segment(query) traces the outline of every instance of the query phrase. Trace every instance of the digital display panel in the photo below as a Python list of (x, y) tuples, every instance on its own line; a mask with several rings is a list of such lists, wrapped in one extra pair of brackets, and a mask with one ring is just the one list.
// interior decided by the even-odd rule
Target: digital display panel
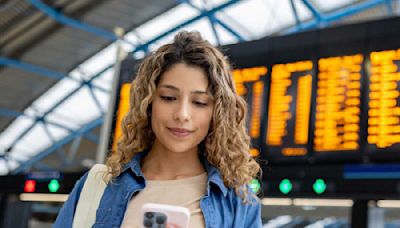
[(259, 66), (257, 67), (253, 67), (237, 69), (233, 70), (232, 74), (235, 85), (238, 95), (242, 96), (246, 101), (248, 105), (247, 126), (249, 130), (249, 134), (252, 140), (252, 147), (250, 151), (252, 156), (258, 156), (260, 153), (260, 135), (262, 111), (264, 100), (265, 80), (268, 70), (265, 66)]
[(306, 155), (308, 151), (307, 147), (309, 131), (309, 124), (311, 103), (312, 83), (312, 76), (313, 64), (311, 60), (307, 60), (288, 63), (272, 65), (268, 113), (268, 118), (266, 138), (266, 143), (268, 147), (268, 154), (274, 155), (293, 156), (302, 156)]
[(355, 55), (321, 58), (318, 61), (318, 72), (316, 104), (316, 113), (314, 133), (314, 152), (350, 151), (359, 149), (360, 131), (360, 116), (361, 76), (363, 57), (360, 53)]
[[(357, 28), (358, 35), (353, 35), (348, 31), (353, 31), (351, 26), (342, 31), (339, 27), (324, 33), (325, 30), (295, 35), (291, 38), (273, 38), (231, 45), (228, 56), (235, 68), (232, 73), (237, 93), (245, 99), (248, 105), (246, 124), (251, 141), (251, 154), (267, 161), (274, 165), (295, 162), (299, 164), (352, 161), (362, 162), (361, 157), (374, 162), (373, 156), (378, 154), (383, 155), (396, 154), (396, 162), (400, 156), (400, 69), (400, 42), (393, 38), (388, 38), (390, 42), (380, 42), (385, 36), (379, 36), (380, 30), (375, 30), (376, 35), (372, 38), (362, 34), (363, 29), (368, 32), (368, 26)], [(129, 84), (135, 75), (130, 73), (120, 81), (118, 104), (114, 115), (116, 123), (113, 134), (113, 148), (121, 134), (120, 125), (122, 118), (129, 109)], [(136, 67), (140, 61), (134, 60)]]
[(400, 79), (400, 49), (395, 50), (390, 50), (371, 52), (369, 56), (370, 60), (368, 103), (368, 134), (367, 141), (369, 145), (369, 151), (396, 151), (400, 150), (400, 107), (399, 103), (400, 99), (399, 85)]
[(129, 109), (129, 102), (130, 90), (131, 84), (129, 83), (124, 83), (120, 88), (120, 93), (116, 118), (116, 123), (115, 127), (114, 132), (112, 147), (113, 151), (117, 150), (117, 145), (118, 139), (122, 136), (122, 132), (121, 125), (123, 117), (128, 113)]

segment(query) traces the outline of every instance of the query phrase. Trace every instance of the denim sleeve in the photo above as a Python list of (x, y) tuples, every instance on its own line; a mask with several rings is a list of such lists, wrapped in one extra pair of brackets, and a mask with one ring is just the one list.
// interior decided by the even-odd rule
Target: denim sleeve
[(72, 227), (74, 214), (75, 212), (76, 206), (80, 196), (82, 189), (87, 177), (88, 173), (87, 171), (80, 179), (81, 180), (77, 181), (67, 200), (59, 212), (55, 222), (53, 225), (53, 228), (68, 228)]
[(261, 210), (261, 204), (260, 200), (257, 200), (257, 201), (247, 205), (248, 209), (247, 211), (247, 215), (245, 219), (245, 227), (257, 228), (261, 228), (262, 227)]

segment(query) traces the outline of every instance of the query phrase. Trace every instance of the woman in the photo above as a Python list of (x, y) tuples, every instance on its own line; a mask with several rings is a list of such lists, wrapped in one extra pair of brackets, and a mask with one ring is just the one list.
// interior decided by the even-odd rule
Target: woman
[[(187, 207), (191, 212), (190, 227), (261, 227), (260, 202), (248, 188), (247, 184), (261, 171), (259, 166), (249, 154), (249, 144), (250, 140), (245, 128), (246, 102), (237, 95), (231, 75), (231, 68), (223, 54), (203, 39), (198, 32), (180, 32), (175, 38), (173, 43), (164, 45), (144, 59), (131, 86), (130, 109), (122, 124), (123, 136), (118, 145), (118, 150), (109, 157), (106, 163), (112, 177), (105, 190), (96, 213), (96, 221), (94, 227), (139, 227), (141, 205), (148, 202), (175, 205)], [(58, 216), (54, 227), (71, 227), (73, 216), (79, 196), (87, 175), (84, 175), (76, 185)]]

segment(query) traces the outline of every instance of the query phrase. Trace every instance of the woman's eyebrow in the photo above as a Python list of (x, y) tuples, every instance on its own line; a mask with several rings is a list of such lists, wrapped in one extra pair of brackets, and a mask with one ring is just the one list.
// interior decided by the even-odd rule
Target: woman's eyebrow
[[(176, 91), (180, 91), (180, 89), (172, 85), (168, 84), (162, 84), (158, 87), (161, 88), (166, 88), (171, 89)], [(205, 91), (197, 90), (193, 91), (191, 91), (191, 93), (198, 94), (202, 94), (209, 95), (209, 92)]]

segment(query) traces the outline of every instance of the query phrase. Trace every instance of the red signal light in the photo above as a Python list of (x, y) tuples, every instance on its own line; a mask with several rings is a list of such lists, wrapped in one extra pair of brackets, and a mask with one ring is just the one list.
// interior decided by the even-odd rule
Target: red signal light
[(24, 188), (24, 192), (28, 192), (30, 193), (35, 192), (36, 185), (36, 181), (34, 180), (26, 180), (25, 183)]

